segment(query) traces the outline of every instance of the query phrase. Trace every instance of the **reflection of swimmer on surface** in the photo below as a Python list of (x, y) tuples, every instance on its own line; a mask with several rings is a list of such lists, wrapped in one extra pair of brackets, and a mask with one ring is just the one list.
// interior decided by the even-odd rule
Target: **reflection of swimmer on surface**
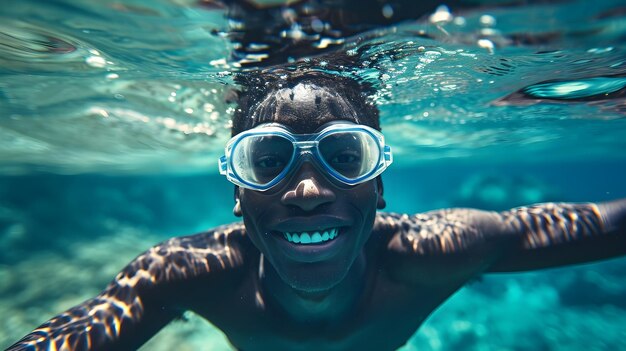
[[(347, 44), (355, 44), (387, 34), (392, 25), (417, 19), (419, 23), (429, 23), (438, 29), (433, 31), (417, 30), (411, 32), (412, 37), (473, 45), (478, 42), (480, 46), (490, 51), (495, 48), (520, 46), (557, 47), (559, 43), (575, 38), (580, 41), (582, 33), (572, 33), (556, 31), (538, 32), (518, 32), (500, 33), (496, 30), (485, 30), (474, 33), (451, 33), (440, 26), (453, 20), (453, 13), (463, 13), (479, 9), (483, 11), (497, 6), (497, 8), (546, 4), (545, 0), (536, 0), (497, 2), (485, 2), (466, 0), (448, 0), (443, 7), (439, 0), (425, 0), (421, 1), (405, 0), (384, 1), (374, 0), (310, 0), (288, 1), (289, 6), (266, 4), (262, 1), (248, 0), (200, 0), (200, 4), (209, 7), (227, 7), (232, 26), (225, 35), (234, 43), (233, 57), (242, 65), (264, 66), (273, 65), (338, 49)], [(610, 102), (599, 107), (603, 110), (617, 112), (623, 115), (626, 108), (626, 73), (619, 71), (615, 73), (588, 77), (575, 72), (575, 79), (566, 80), (560, 79), (537, 82), (491, 102), (494, 106), (529, 105), (540, 103), (585, 103)], [(498, 76), (504, 74), (516, 64), (503, 58), (503, 64), (476, 69)], [(411, 48), (400, 48), (392, 56), (401, 57), (411, 52)], [(595, 15), (599, 18), (615, 15), (614, 9)]]
[(392, 161), (391, 151), (381, 135), (377, 108), (369, 99), (375, 92), (370, 84), (353, 78), (313, 71), (275, 69), (243, 77), (233, 124), (233, 136), (220, 160), (220, 171), (236, 184), (234, 213), (244, 221), (226, 225), (196, 235), (174, 238), (149, 249), (120, 272), (101, 294), (51, 319), (8, 349), (12, 350), (129, 350), (136, 349), (170, 322), (190, 309), (223, 331), (236, 350), (387, 350), (401, 347), (432, 312), (464, 284), (485, 273), (521, 271), (592, 261), (626, 254), (626, 200), (595, 204), (548, 203), (498, 212), (469, 209), (446, 209), (418, 214), (400, 214), (376, 212), (385, 207), (381, 174)]
[[(234, 140), (229, 144), (222, 169), (237, 186), (235, 211), (244, 221), (196, 235), (171, 239), (145, 252), (122, 271), (100, 295), (57, 316), (28, 335), (8, 350), (46, 350), (53, 344), (60, 349), (124, 350), (137, 348), (168, 323), (189, 309), (209, 320), (224, 332), (235, 348), (246, 350), (305, 350), (394, 349), (404, 344), (431, 312), (468, 281), (484, 273), (545, 268), (612, 257), (626, 253), (626, 200), (597, 204), (545, 204), (499, 212), (464, 209), (448, 209), (413, 215), (377, 213), (385, 204), (379, 172), (392, 161), (379, 131), (377, 110), (361, 92), (368, 91), (355, 80), (318, 73), (281, 72), (279, 78), (269, 75), (260, 77), (268, 83), (258, 90), (253, 87), (240, 95), (240, 108), (233, 121)], [(373, 332), (386, 337), (372, 339)]]
[(199, 4), (208, 8), (227, 8), (230, 25), (229, 31), (221, 33), (235, 43), (233, 56), (244, 65), (251, 64), (255, 66), (281, 64), (289, 60), (319, 54), (334, 49), (341, 49), (343, 44), (361, 42), (369, 38), (375, 38), (394, 30), (391, 26), (404, 22), (415, 21), (434, 24), (437, 30), (430, 32), (419, 29), (409, 31), (413, 38), (442, 39), (447, 42), (459, 42), (475, 44), (478, 39), (488, 39), (494, 47), (508, 46), (545, 45), (563, 39), (560, 32), (534, 33), (525, 32), (501, 34), (496, 31), (482, 31), (478, 33), (464, 33), (457, 35), (450, 33), (439, 25), (451, 22), (454, 17), (452, 13), (462, 13), (479, 9), (483, 11), (496, 7), (500, 9), (506, 7), (527, 6), (544, 3), (546, 0), (532, 0), (483, 3), (470, 0), (448, 0), (443, 7), (440, 0), (394, 0), (390, 1), (374, 0), (311, 0), (279, 1), (235, 0), (200, 0)]

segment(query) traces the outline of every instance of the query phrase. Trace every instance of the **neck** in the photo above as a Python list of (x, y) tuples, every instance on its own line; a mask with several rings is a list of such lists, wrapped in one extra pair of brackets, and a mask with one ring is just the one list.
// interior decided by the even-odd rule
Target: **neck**
[(267, 260), (260, 260), (263, 267), (264, 274), (260, 279), (263, 294), (267, 299), (268, 306), (274, 306), (295, 321), (310, 323), (320, 323), (339, 322), (357, 307), (365, 290), (366, 274), (366, 262), (365, 255), (361, 254), (355, 261), (344, 279), (331, 288), (313, 291), (297, 289), (284, 282)]

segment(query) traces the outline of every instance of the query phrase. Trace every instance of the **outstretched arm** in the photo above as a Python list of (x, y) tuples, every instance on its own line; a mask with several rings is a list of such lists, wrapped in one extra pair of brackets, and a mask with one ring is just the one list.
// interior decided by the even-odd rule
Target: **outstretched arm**
[(6, 351), (32, 350), (135, 350), (168, 323), (183, 312), (184, 307), (175, 303), (185, 300), (180, 296), (186, 292), (185, 285), (201, 279), (210, 285), (218, 285), (219, 272), (240, 267), (243, 263), (243, 256), (240, 252), (243, 234), (243, 225), (238, 224), (218, 228), (214, 231), (187, 237), (174, 238), (152, 248), (137, 258), (116, 276), (101, 294), (55, 317), (42, 325), (13, 345)]
[(518, 208), (499, 213), (472, 209), (447, 209), (409, 216), (396, 214), (380, 213), (375, 224), (375, 232), (391, 234), (386, 248), (392, 254), (387, 261), (394, 265), (393, 273), (402, 279), (433, 284), (440, 280), (447, 283), (457, 277), (461, 283), (466, 277), (484, 272), (518, 271), (552, 267), (561, 265), (587, 262), (626, 254), (626, 199), (598, 204), (563, 204), (550, 203)]
[(552, 267), (561, 265), (587, 262), (626, 254), (626, 199), (596, 204), (546, 204), (517, 208), (500, 214), (506, 230), (515, 238), (519, 238), (513, 250), (494, 263), (489, 270), (494, 271), (516, 271)]

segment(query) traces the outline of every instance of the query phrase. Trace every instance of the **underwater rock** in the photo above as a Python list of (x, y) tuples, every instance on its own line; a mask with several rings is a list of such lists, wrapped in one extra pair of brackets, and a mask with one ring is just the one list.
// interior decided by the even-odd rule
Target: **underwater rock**
[(212, 226), (233, 221), (231, 202), (223, 199), (232, 199), (232, 186), (219, 187), (209, 186), (225, 180), (208, 179), (212, 176), (167, 177), (163, 176), (142, 176), (112, 177), (89, 175), (67, 176), (40, 174), (15, 177), (0, 177), (0, 244), (9, 249), (0, 255), (0, 263), (18, 260), (23, 255), (28, 255), (37, 250), (64, 250), (64, 242), (90, 240), (114, 233), (120, 225), (144, 228), (151, 232), (169, 236), (193, 233)]
[(558, 194), (547, 185), (542, 182), (538, 179), (531, 176), (521, 175), (513, 176), (509, 175), (503, 176), (497, 174), (487, 173), (474, 175), (465, 181), (458, 192), (458, 194), (451, 202), (453, 206), (478, 208), (485, 210), (504, 210), (524, 205), (554, 201), (563, 201), (563, 197)]

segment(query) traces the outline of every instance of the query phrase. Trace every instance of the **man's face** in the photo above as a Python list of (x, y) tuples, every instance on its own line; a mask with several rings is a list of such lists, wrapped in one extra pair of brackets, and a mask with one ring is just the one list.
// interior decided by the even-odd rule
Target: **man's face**
[[(313, 162), (302, 162), (290, 175), (270, 190), (263, 192), (240, 188), (238, 194), (244, 221), (249, 236), (285, 283), (299, 290), (318, 291), (333, 287), (343, 279), (360, 253), (371, 232), (379, 199), (379, 190), (375, 179), (353, 186), (339, 185)], [(256, 117), (262, 122), (281, 123), (297, 133), (313, 133), (331, 121), (344, 120), (358, 123), (358, 112), (353, 110), (351, 104), (340, 97), (334, 91), (313, 86), (300, 84), (292, 89), (282, 89), (263, 104), (272, 104), (271, 108), (262, 105), (256, 110), (271, 114)], [(316, 234), (324, 240), (316, 243), (298, 243), (294, 241), (307, 241)]]

